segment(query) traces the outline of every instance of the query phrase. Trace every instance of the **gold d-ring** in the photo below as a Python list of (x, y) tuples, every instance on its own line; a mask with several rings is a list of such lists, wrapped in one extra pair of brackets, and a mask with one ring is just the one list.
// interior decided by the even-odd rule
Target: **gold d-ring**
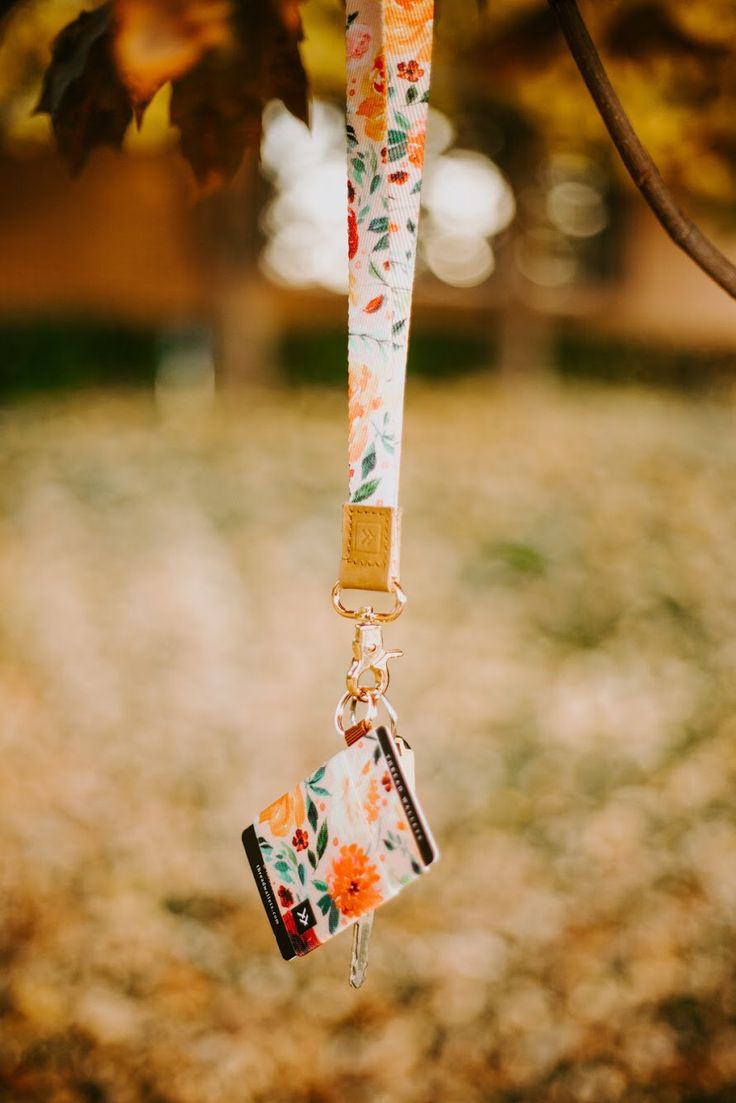
[(332, 597), (333, 606), (340, 615), (349, 619), (366, 621), (376, 623), (386, 623), (396, 620), (402, 613), (407, 601), (407, 597), (396, 578), (393, 582), (394, 607), (388, 612), (378, 612), (370, 606), (364, 606), (356, 610), (350, 609), (344, 605), (341, 598), (342, 588), (339, 581), (333, 586)]

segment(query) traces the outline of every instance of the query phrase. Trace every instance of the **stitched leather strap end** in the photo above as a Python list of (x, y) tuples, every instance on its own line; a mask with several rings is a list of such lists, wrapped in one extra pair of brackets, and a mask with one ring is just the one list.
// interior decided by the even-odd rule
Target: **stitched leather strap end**
[(389, 592), (393, 589), (393, 581), (399, 577), (400, 508), (344, 503), (343, 508), (342, 539), (342, 552), (339, 577), (340, 585), (345, 588)]

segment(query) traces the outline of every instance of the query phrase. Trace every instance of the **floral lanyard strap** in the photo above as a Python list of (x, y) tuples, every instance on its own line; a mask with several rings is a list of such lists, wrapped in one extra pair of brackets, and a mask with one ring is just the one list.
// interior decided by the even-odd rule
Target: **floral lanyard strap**
[[(387, 662), (402, 653), (384, 649), (381, 625), (398, 617), (407, 601), (399, 582), (400, 514), (398, 496), (404, 389), (428, 105), (434, 0), (348, 0), (346, 26), (347, 80), (349, 316), (349, 500), (343, 507), (342, 551), (339, 579), (332, 593), (337, 612), (356, 621), (352, 663), (347, 676), (347, 691), (336, 708), (336, 726), (349, 744), (370, 728), (380, 704), (387, 711), (398, 745), (406, 757), (405, 772), (413, 782), (412, 754), (396, 732), (396, 715), (385, 696), (389, 682)], [(355, 924), (350, 979), (354, 987), (363, 983), (372, 913)], [(351, 608), (342, 599), (346, 589), (392, 594), (393, 605), (389, 612), (378, 612), (370, 603)], [(358, 722), (356, 714), (360, 702), (366, 707), (365, 717)]]

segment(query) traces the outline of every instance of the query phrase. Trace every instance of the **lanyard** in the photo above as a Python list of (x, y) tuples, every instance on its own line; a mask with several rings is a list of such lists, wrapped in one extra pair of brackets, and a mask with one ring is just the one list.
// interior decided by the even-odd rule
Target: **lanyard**
[(346, 26), (347, 84), (349, 315), (348, 363), (349, 421), (349, 495), (343, 510), (343, 544), (339, 582), (334, 591), (335, 605), (343, 615), (356, 615), (341, 603), (341, 588), (393, 592), (396, 598), (392, 614), (376, 614), (391, 620), (400, 613), (405, 599), (398, 582), (400, 533), (398, 499), (405, 377), (428, 103), (434, 0), (348, 0)]

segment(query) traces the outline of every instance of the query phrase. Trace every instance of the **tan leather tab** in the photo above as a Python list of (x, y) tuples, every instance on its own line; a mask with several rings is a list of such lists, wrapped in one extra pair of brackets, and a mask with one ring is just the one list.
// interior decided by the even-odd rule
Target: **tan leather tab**
[(400, 532), (400, 508), (345, 503), (343, 507), (342, 546), (339, 581), (342, 588), (350, 588), (389, 592), (399, 573), (398, 567)]

